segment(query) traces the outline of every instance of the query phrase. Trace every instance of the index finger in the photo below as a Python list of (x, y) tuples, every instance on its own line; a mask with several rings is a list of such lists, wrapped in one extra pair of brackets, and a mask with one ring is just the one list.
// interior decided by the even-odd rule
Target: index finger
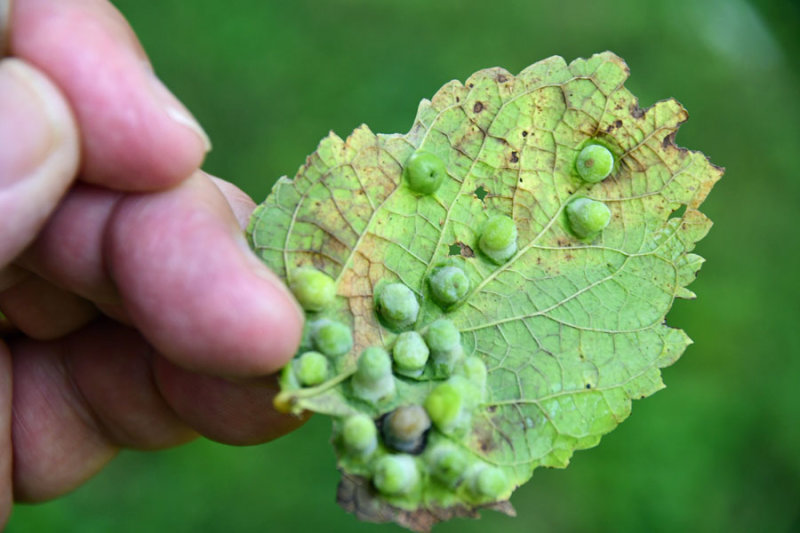
[(107, 0), (15, 0), (12, 5), (8, 0), (0, 0), (0, 8), (10, 6), (10, 53), (26, 60), (48, 75), (64, 93), (77, 118), (81, 132), (83, 158), (81, 176), (85, 181), (118, 190), (139, 191), (170, 187), (186, 178), (199, 167), (211, 144), (201, 127), (188, 111), (166, 88), (155, 75), (139, 42), (124, 17)]

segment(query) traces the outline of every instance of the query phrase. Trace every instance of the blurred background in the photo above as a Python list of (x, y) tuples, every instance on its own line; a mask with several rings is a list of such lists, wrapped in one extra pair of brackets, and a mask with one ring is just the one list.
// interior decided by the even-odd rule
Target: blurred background
[[(663, 372), (668, 389), (633, 405), (633, 415), (595, 449), (576, 453), (568, 470), (541, 470), (511, 499), (519, 514), (515, 520), (487, 511), (481, 521), (460, 520), (437, 527), (436, 532), (517, 532), (800, 531), (800, 317), (798, 211), (800, 194), (800, 4), (778, 0), (560, 1), (353, 0), (323, 1), (115, 0), (136, 30), (162, 78), (197, 116), (215, 142), (205, 170), (234, 181), (261, 202), (278, 176), (292, 174), (330, 129), (343, 136), (363, 122), (379, 133), (407, 132), (421, 100), (452, 78), (463, 80), (480, 68), (499, 65), (513, 72), (554, 53), (570, 60), (608, 49), (626, 58), (632, 73), (628, 86), (644, 106), (673, 95), (692, 115), (676, 137), (679, 145), (702, 151), (728, 171), (702, 209), (717, 224), (697, 250), (708, 260), (692, 289), (700, 296), (695, 302), (678, 301), (667, 322), (686, 329), (695, 342), (676, 365)], [(16, 507), (8, 532), (168, 532), (399, 531), (396, 526), (362, 524), (335, 506), (334, 497), (338, 476), (329, 442), (329, 421), (319, 416), (296, 433), (260, 447), (234, 448), (203, 441), (161, 453), (124, 452), (102, 474), (71, 495), (47, 504)]]

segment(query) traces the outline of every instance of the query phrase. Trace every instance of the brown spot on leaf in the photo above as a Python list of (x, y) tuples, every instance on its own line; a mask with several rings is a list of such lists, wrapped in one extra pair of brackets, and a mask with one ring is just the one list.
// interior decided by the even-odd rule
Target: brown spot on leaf
[(475, 256), (474, 250), (471, 247), (460, 241), (453, 244), (458, 247), (459, 251), (459, 255), (466, 258), (471, 258)]
[(510, 160), (512, 163), (516, 163), (520, 160), (516, 151), (512, 151), (511, 154)]
[(398, 508), (391, 505), (381, 498), (368, 479), (360, 476), (349, 475), (343, 472), (337, 492), (337, 501), (344, 510), (356, 516), (359, 520), (377, 523), (394, 522), (401, 526), (417, 532), (429, 532), (433, 526), (440, 522), (459, 517), (463, 517), (476, 519), (480, 517), (478, 510), (488, 509), (500, 512), (512, 517), (516, 515), (515, 511), (508, 501), (497, 502), (472, 508), (462, 505), (457, 505), (445, 508), (435, 506), (411, 511)]
[(508, 81), (508, 77), (501, 73), (500, 73), (496, 76), (496, 80), (500, 83), (503, 83), (507, 81)]
[(634, 104), (631, 108), (630, 112), (632, 117), (636, 118), (637, 119), (641, 119), (645, 114), (645, 110)]
[(669, 134), (665, 136), (662, 142), (662, 148), (666, 149), (670, 146), (675, 146), (675, 137), (677, 132), (675, 131), (674, 131)]
[(529, 134), (528, 133), (527, 131), (522, 131), (522, 136), (525, 137)]
[(482, 102), (479, 101), (475, 103), (473, 107), (473, 112), (476, 113), (480, 113), (484, 108), (484, 106)]

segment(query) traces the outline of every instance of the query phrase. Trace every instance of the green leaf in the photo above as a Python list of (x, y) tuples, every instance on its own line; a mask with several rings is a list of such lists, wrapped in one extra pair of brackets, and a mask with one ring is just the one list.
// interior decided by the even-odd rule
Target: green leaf
[[(480, 506), (511, 510), (506, 501), (514, 488), (528, 480), (537, 466), (565, 467), (575, 450), (591, 447), (629, 415), (632, 401), (662, 389), (660, 369), (676, 361), (690, 341), (684, 332), (667, 326), (664, 318), (676, 297), (694, 297), (686, 287), (694, 278), (703, 260), (690, 252), (712, 225), (697, 209), (723, 172), (700, 154), (674, 145), (676, 130), (689, 116), (677, 100), (664, 100), (645, 110), (623, 85), (630, 71), (620, 58), (608, 52), (567, 64), (559, 56), (540, 61), (514, 76), (499, 67), (476, 72), (464, 84), (453, 80), (422, 104), (408, 134), (376, 135), (362, 125), (345, 141), (330, 133), (292, 179), (282, 178), (254, 214), (248, 232), (253, 250), (288, 283), (298, 267), (313, 266), (336, 280), (336, 302), (308, 318), (324, 317), (347, 324), (354, 333), (354, 349), (333, 361), (337, 376), (319, 386), (303, 388), (285, 374), (278, 404), (286, 410), (323, 412), (334, 417), (334, 442), (343, 476), (339, 501), (362, 519), (392, 521), (424, 531), (440, 519), (474, 514)], [(414, 329), (422, 333), (437, 318), (447, 317), (460, 329), (464, 361), (482, 360), (488, 371), (485, 381), (461, 362), (455, 371), (466, 403), (457, 429), (447, 434), (431, 428), (422, 454), (414, 456), (422, 476), (418, 484), (401, 495), (380, 495), (371, 482), (375, 460), (395, 452), (382, 443), (371, 458), (348, 456), (338, 437), (344, 416), (363, 412), (377, 420), (399, 405), (423, 404), (429, 392), (447, 378), (427, 370), (418, 378), (396, 375), (396, 395), (374, 406), (354, 398), (349, 383), (359, 353), (369, 346), (380, 345), (390, 352), (398, 331), (386, 328), (375, 311), (375, 293), (382, 285), (399, 281), (413, 290), (421, 306)], [(465, 478), (453, 488), (432, 478), (425, 450), (443, 442), (466, 451), (477, 472), (487, 466), (500, 468), (494, 496), (488, 499)], [(478, 248), (481, 229), (494, 214), (512, 217), (518, 231), (516, 253), (500, 264), (488, 259)], [(598, 234), (580, 239), (570, 230), (564, 207), (578, 196), (602, 202), (612, 211), (609, 225)], [(419, 195), (403, 179), (403, 166), (418, 149), (442, 159), (448, 176), (434, 193)], [(436, 268), (454, 263), (470, 277), (468, 296), (445, 311), (431, 295), (428, 279)], [(576, 169), (576, 157), (587, 144), (602, 144), (615, 156), (611, 175), (597, 184), (582, 180)]]

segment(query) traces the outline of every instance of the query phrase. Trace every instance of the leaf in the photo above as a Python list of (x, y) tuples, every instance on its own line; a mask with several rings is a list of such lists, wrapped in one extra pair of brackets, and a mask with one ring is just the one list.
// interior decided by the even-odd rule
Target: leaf
[[(676, 131), (689, 115), (676, 100), (664, 100), (645, 110), (623, 85), (630, 71), (620, 58), (608, 52), (567, 64), (559, 56), (540, 61), (515, 76), (498, 67), (477, 72), (463, 84), (454, 80), (440, 89), (431, 101), (423, 100), (411, 130), (406, 135), (376, 135), (362, 125), (346, 141), (330, 133), (292, 179), (281, 178), (252, 218), (248, 232), (251, 245), (267, 265), (289, 282), (297, 267), (312, 265), (336, 280), (337, 300), (321, 315), (349, 324), (354, 334), (354, 349), (334, 361), (337, 374), (324, 384), (304, 389), (285, 377), (279, 405), (296, 412), (307, 410), (334, 416), (335, 445), (345, 482), (339, 492), (344, 506), (362, 518), (380, 521), (392, 520), (423, 531), (441, 518), (474, 514), (477, 507), (500, 504), (540, 466), (565, 467), (575, 450), (591, 447), (629, 415), (632, 399), (644, 398), (663, 387), (659, 369), (675, 362), (690, 342), (684, 331), (667, 327), (664, 317), (675, 299), (695, 296), (685, 287), (693, 280), (703, 260), (690, 252), (712, 225), (698, 208), (723, 172), (700, 154), (674, 145)], [(470, 492), (467, 481), (451, 490), (429, 476), (424, 455), (416, 457), (423, 477), (416, 490), (401, 496), (380, 495), (369, 482), (375, 461), (349, 458), (339, 439), (342, 417), (364, 411), (376, 420), (399, 405), (421, 404), (440, 379), (396, 377), (397, 396), (376, 408), (354, 399), (348, 383), (360, 351), (376, 344), (390, 350), (396, 334), (383, 326), (375, 313), (375, 287), (398, 280), (413, 290), (421, 305), (415, 329), (422, 331), (434, 320), (446, 315), (460, 329), (465, 354), (480, 357), (489, 371), (484, 397), (475, 404), (466, 433), (451, 436), (432, 429), (427, 442), (451, 441), (468, 452), (471, 461), (500, 468), (510, 483), (500, 496), (486, 500)], [(512, 216), (518, 231), (518, 252), (499, 266), (480, 253), (478, 242), (482, 225), (494, 214)], [(603, 201), (611, 211), (611, 223), (592, 241), (578, 240), (570, 231), (564, 209), (577, 196)], [(464, 302), (445, 311), (431, 297), (427, 279), (436, 267), (455, 260), (469, 276), (472, 288)], [(444, 160), (448, 176), (433, 195), (416, 195), (403, 180), (403, 165), (417, 149), (432, 153)], [(587, 142), (600, 143), (613, 153), (616, 164), (611, 176), (597, 184), (582, 182), (575, 169), (576, 156)], [(394, 453), (382, 443), (375, 457)]]

